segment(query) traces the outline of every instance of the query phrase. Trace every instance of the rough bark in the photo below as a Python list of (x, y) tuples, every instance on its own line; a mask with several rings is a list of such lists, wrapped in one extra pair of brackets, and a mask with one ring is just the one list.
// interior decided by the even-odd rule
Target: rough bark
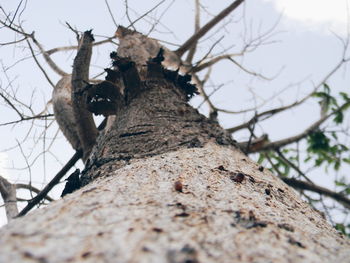
[(254, 262), (349, 262), (350, 254), (350, 242), (335, 231), (324, 219), (321, 215), (300, 199), (294, 191), (266, 170), (259, 169), (258, 165), (233, 148), (210, 142), (201, 148), (184, 149), (139, 160), (131, 160), (129, 165), (109, 172), (107, 177), (101, 177), (90, 184), (43, 209), (37, 210), (26, 216), (15, 220), (0, 230), (0, 262)]

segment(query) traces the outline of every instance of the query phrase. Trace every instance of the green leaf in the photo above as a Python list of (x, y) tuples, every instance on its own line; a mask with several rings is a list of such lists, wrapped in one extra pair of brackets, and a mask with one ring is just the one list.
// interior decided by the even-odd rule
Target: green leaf
[(308, 151), (312, 152), (316, 152), (322, 150), (327, 151), (330, 149), (329, 140), (325, 135), (324, 133), (320, 131), (316, 131), (316, 132), (311, 133), (308, 138), (308, 142), (309, 146), (308, 147)]
[(344, 224), (337, 223), (335, 226), (336, 230), (337, 230), (343, 234), (346, 235), (346, 229)]
[(265, 160), (265, 155), (263, 154), (259, 154), (259, 158), (257, 162), (260, 164)]
[(330, 88), (328, 84), (326, 83), (323, 84), (324, 91), (328, 94), (330, 93)]
[(349, 101), (350, 99), (347, 94), (348, 93), (342, 92), (338, 93), (340, 94), (340, 96), (344, 99), (342, 100)]
[(344, 186), (342, 187), (347, 186), (344, 182), (338, 181), (337, 180), (333, 182), (336, 184), (334, 185), (339, 186)]
[(336, 124), (341, 124), (343, 122), (344, 116), (343, 112), (341, 111), (339, 111), (335, 113), (335, 116), (333, 120)]

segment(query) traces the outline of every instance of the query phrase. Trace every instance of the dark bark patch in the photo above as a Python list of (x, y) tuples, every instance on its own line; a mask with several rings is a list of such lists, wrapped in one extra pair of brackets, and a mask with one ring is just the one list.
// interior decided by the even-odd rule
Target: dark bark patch
[(88, 37), (89, 37), (91, 42), (94, 42), (95, 40), (92, 33), (92, 29), (90, 30), (88, 30), (84, 32), (84, 35)]
[(167, 262), (172, 263), (199, 263), (198, 259), (196, 258), (198, 257), (196, 249), (195, 249), (188, 245), (186, 245), (180, 250), (169, 250), (167, 253)]
[(155, 227), (151, 229), (153, 230), (152, 231), (156, 232), (157, 233), (161, 233), (164, 231), (162, 230), (164, 229)]
[(219, 169), (218, 170), (227, 172), (229, 170), (225, 169), (226, 168), (222, 165), (219, 166), (215, 169)]
[(77, 169), (66, 179), (67, 182), (61, 195), (61, 197), (65, 196), (67, 194), (71, 193), (75, 191), (81, 187), (81, 184), (79, 176), (80, 175), (80, 171), (81, 170)]
[(265, 189), (265, 194), (268, 195), (272, 194), (271, 193), (271, 190), (268, 188)]
[(234, 174), (230, 175), (230, 179), (235, 182), (238, 183), (242, 183), (245, 177), (246, 176), (242, 173), (232, 173)]
[(87, 109), (92, 113), (96, 115), (102, 115), (107, 116), (116, 114), (118, 109), (124, 105), (124, 98), (120, 92), (121, 88), (116, 85), (115, 82), (120, 77), (120, 73), (116, 71), (109, 69), (105, 69), (107, 72), (106, 80), (94, 85), (92, 84), (88, 84), (81, 93), (86, 94), (86, 101)]
[(191, 84), (190, 82), (192, 77), (188, 74), (184, 75), (180, 75), (178, 71), (179, 70), (174, 71), (163, 69), (163, 74), (164, 78), (171, 82), (177, 87), (186, 95), (186, 99), (189, 100), (195, 95), (198, 95), (199, 93), (195, 85)]
[(257, 220), (253, 212), (254, 211), (249, 211), (248, 216), (244, 212), (240, 211), (233, 211), (234, 217), (233, 215), (234, 221), (234, 222), (230, 224), (232, 227), (236, 227), (237, 225), (243, 227), (247, 229), (257, 228), (258, 227), (262, 228), (267, 227), (268, 223), (268, 222)]
[(294, 228), (293, 226), (286, 223), (282, 223), (278, 224), (278, 227), (282, 229), (286, 230), (290, 232), (294, 232)]
[(138, 70), (137, 70), (135, 62), (134, 62), (127, 58), (119, 57), (116, 52), (112, 52), (111, 55), (110, 55), (113, 61), (112, 64), (114, 67), (118, 68), (121, 73), (124, 85), (125, 86), (124, 93), (126, 103), (128, 104), (136, 97), (140, 94), (143, 89), (141, 82), (141, 81)]
[(263, 221), (257, 221), (255, 222), (251, 222), (244, 227), (248, 229), (259, 227), (261, 227), (262, 228), (267, 227), (267, 223)]
[(128, 133), (124, 133), (119, 136), (120, 138), (127, 137), (136, 136), (146, 134), (152, 132), (150, 131), (139, 131), (141, 132)]
[(189, 213), (183, 212), (182, 213), (176, 214), (175, 217), (188, 217), (191, 215)]
[(187, 145), (188, 148), (199, 148), (203, 147), (203, 143), (197, 138), (195, 138), (191, 139), (191, 140), (180, 143), (180, 145)]
[(291, 237), (289, 237), (288, 242), (293, 245), (297, 246), (301, 248), (306, 248), (302, 243), (298, 241)]
[(84, 252), (81, 256), (82, 258), (86, 258), (92, 255), (92, 252), (88, 251), (89, 252)]
[(164, 51), (161, 47), (156, 57), (149, 59), (149, 61), (147, 61), (147, 79), (160, 79), (164, 78), (163, 68), (161, 64), (162, 61), (164, 61)]
[(97, 187), (93, 187), (93, 188), (83, 191), (82, 194), (86, 194), (87, 193), (92, 192), (97, 189)]
[(177, 181), (174, 183), (174, 187), (177, 192), (183, 192), (183, 185), (181, 181)]
[(39, 263), (46, 263), (48, 262), (46, 258), (42, 257), (38, 257), (32, 254), (31, 252), (26, 251), (22, 253), (24, 254), (23, 255), (24, 257), (32, 260)]
[(144, 246), (142, 248), (143, 253), (144, 252), (151, 252), (151, 251), (148, 247)]

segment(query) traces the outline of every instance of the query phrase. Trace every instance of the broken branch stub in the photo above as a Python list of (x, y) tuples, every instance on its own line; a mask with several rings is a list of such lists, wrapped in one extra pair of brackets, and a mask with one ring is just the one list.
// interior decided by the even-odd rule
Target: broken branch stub
[(125, 100), (127, 104), (129, 104), (131, 100), (141, 93), (142, 89), (141, 81), (138, 70), (137, 70), (135, 62), (134, 62), (127, 58), (120, 57), (114, 53), (110, 56), (112, 57), (113, 61), (112, 65), (117, 68), (118, 68), (121, 73), (124, 85), (125, 86), (124, 91)]

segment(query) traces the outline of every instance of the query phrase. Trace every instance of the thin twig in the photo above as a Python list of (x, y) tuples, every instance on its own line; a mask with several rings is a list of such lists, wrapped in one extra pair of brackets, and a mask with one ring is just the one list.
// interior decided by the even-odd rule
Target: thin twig
[(4, 126), (9, 125), (16, 124), (20, 122), (25, 121), (36, 119), (45, 119), (49, 117), (54, 117), (54, 114), (48, 114), (44, 115), (38, 115), (30, 117), (24, 117), (19, 120), (9, 122), (0, 124), (0, 126)]
[[(37, 194), (39, 194), (41, 191), (35, 187), (31, 185), (27, 184), (15, 183), (17, 184), (14, 184), (17, 190), (18, 189), (26, 189), (31, 191)], [(55, 200), (54, 199), (47, 195), (43, 198), (51, 202)]]
[(33, 207), (39, 203), (46, 197), (48, 193), (54, 186), (58, 184), (61, 178), (68, 172), (70, 168), (74, 166), (74, 165), (82, 156), (82, 151), (77, 151), (66, 164), (54, 177), (44, 188), (44, 189), (39, 192), (35, 197), (28, 202), (27, 206), (23, 208), (24, 209), (20, 211), (16, 217), (20, 217), (23, 216), (29, 212)]
[(44, 69), (41, 65), (37, 59), (33, 49), (30, 43), (27, 38), (27, 40), (26, 41), (28, 45), (33, 58), (35, 62), (44, 75), (47, 80), (54, 89), (55, 86)]
[(197, 33), (193, 34), (180, 48), (175, 51), (176, 54), (180, 57), (196, 42), (203, 36), (218, 23), (239, 6), (245, 0), (237, 0), (234, 2), (222, 11), (205, 25), (200, 29), (199, 29)]
[(276, 151), (276, 152), (279, 156), (286, 164), (292, 168), (301, 176), (310, 183), (313, 184), (313, 183), (297, 166), (286, 158), (279, 149), (274, 150)]
[[(199, 31), (200, 27), (200, 0), (195, 0), (195, 28), (194, 33), (196, 33)], [(189, 50), (187, 57), (185, 61), (187, 64), (191, 64), (196, 51), (197, 46), (198, 42), (199, 41), (196, 41)]]
[(111, 9), (109, 5), (108, 0), (105, 0), (105, 3), (106, 5), (111, 18), (112, 18), (113, 24), (114, 22), (115, 27), (118, 27), (118, 24), (117, 24)]
[(130, 23), (126, 28), (134, 27), (133, 26), (134, 24), (146, 16), (153, 11), (163, 3), (166, 1), (164, 0), (163, 0), (160, 2), (152, 8), (142, 15), (135, 20)]
[[(304, 138), (310, 134), (317, 129), (318, 129), (321, 124), (322, 124), (332, 116), (337, 113), (350, 106), (350, 102), (347, 102), (340, 107), (335, 111), (330, 113), (327, 115), (322, 117), (311, 125), (309, 127), (299, 134), (291, 137), (280, 140), (273, 142), (268, 143), (259, 149), (259, 152), (273, 149), (277, 149), (284, 146), (298, 141)], [(257, 152), (255, 151), (251, 151), (250, 153)]]
[[(54, 177), (34, 198), (30, 200), (26, 207), (16, 216), (20, 217), (28, 213), (35, 205), (39, 203), (44, 199), (54, 186), (58, 184), (61, 179), (75, 164), (82, 156), (83, 155), (82, 151), (77, 151), (63, 167)], [(98, 130), (102, 130), (105, 126), (107, 121), (107, 118), (105, 118), (98, 127)]]

